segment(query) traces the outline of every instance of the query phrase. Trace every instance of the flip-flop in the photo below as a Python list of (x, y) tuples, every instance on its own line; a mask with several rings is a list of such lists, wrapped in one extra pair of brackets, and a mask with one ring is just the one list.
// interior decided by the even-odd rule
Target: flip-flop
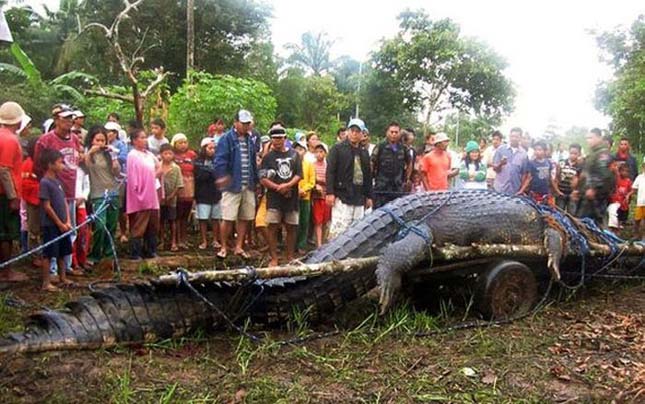
[(217, 257), (221, 259), (225, 259), (227, 257), (227, 253), (223, 251), (219, 251), (216, 255)]
[(42, 287), (41, 289), (42, 291), (51, 292), (59, 292), (60, 290), (59, 288), (51, 284), (46, 287)]
[(239, 251), (234, 253), (235, 255), (241, 257), (245, 259), (250, 259), (250, 255), (245, 251)]

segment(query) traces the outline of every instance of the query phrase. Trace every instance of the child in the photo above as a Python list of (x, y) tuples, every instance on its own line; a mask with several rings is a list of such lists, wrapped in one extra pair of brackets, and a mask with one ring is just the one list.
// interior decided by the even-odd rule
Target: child
[(177, 198), (177, 218), (176, 220), (177, 224), (178, 244), (181, 249), (187, 249), (187, 229), (190, 216), (194, 204), (195, 190), (194, 167), (193, 162), (197, 157), (197, 153), (189, 148), (188, 140), (185, 134), (179, 133), (174, 135), (170, 143), (174, 148), (175, 163), (179, 166), (183, 180), (183, 187), (178, 191)]
[(615, 189), (609, 200), (609, 204), (607, 208), (608, 216), (608, 226), (610, 230), (616, 233), (620, 229), (619, 210), (627, 211), (632, 193), (632, 182), (630, 178), (630, 172), (629, 167), (625, 164), (619, 165), (619, 174), (616, 183)]
[(635, 224), (634, 233), (634, 238), (642, 240), (644, 236), (644, 232), (641, 228), (641, 221), (645, 219), (645, 157), (642, 166), (642, 172), (637, 176), (632, 185), (632, 189), (637, 190), (637, 196), (636, 207), (634, 213)]
[(412, 182), (412, 186), (411, 193), (415, 193), (424, 192), (425, 190), (422, 179), (421, 174), (418, 170), (414, 169), (412, 173), (411, 178)]
[(219, 250), (221, 246), (219, 241), (220, 237), (220, 224), (219, 222), (222, 218), (220, 202), (222, 195), (218, 188), (214, 185), (216, 178), (213, 167), (213, 159), (216, 148), (215, 138), (211, 137), (206, 137), (201, 142), (201, 147), (199, 157), (194, 161), (195, 184), (196, 215), (200, 225), (201, 242), (199, 249), (204, 250), (208, 247), (207, 234), (209, 221), (213, 227), (213, 241), (212, 245), (215, 250)]
[[(73, 243), (72, 265), (78, 273), (82, 273), (88, 269), (87, 260), (87, 256), (90, 238), (90, 232), (88, 226), (83, 226), (77, 230), (77, 236)], [(86, 204), (90, 191), (89, 177), (83, 168), (78, 167), (77, 171), (75, 192), (76, 200), (76, 215), (77, 223), (83, 223), (87, 218)]]
[[(52, 149), (43, 149), (40, 156), (41, 167), (46, 168), (46, 172), (40, 182), (39, 195), (41, 203), (41, 221), (43, 242), (48, 243), (71, 229), (71, 225), (67, 204), (61, 182), (56, 178), (64, 170), (63, 156), (59, 151)], [(43, 250), (44, 259), (42, 265), (42, 291), (55, 292), (59, 290), (56, 286), (52, 285), (50, 278), (50, 259), (55, 258), (60, 269), (58, 274), (61, 285), (70, 285), (74, 283), (66, 279), (66, 274), (63, 258), (72, 252), (71, 237), (67, 236), (50, 245)]]
[(469, 141), (466, 146), (465, 151), (466, 154), (460, 166), (459, 173), (459, 177), (464, 181), (463, 188), (468, 189), (487, 189), (486, 176), (486, 165), (481, 159), (481, 155), (478, 143), (475, 141)]
[[(309, 230), (309, 225), (311, 213), (311, 192), (315, 185), (315, 170), (313, 164), (306, 158), (307, 148), (307, 143), (303, 140), (296, 142), (294, 148), (300, 157), (302, 164), (303, 177), (299, 182), (298, 186), (299, 192), (299, 223), (297, 233), (297, 238), (296, 247), (299, 254), (304, 255), (307, 241), (307, 237)], [(315, 134), (316, 132), (309, 132)]]
[(323, 242), (324, 227), (331, 221), (331, 207), (327, 205), (325, 200), (326, 194), (326, 175), (327, 163), (326, 159), (328, 147), (324, 143), (320, 143), (314, 147), (316, 155), (316, 161), (314, 162), (315, 178), (316, 185), (313, 190), (312, 195), (313, 200), (312, 207), (312, 215), (317, 248), (321, 246)]
[(546, 144), (543, 142), (538, 142), (533, 146), (534, 158), (528, 162), (528, 174), (518, 194), (522, 194), (528, 191), (528, 195), (536, 202), (555, 206), (552, 190), (558, 195), (563, 196), (559, 190), (555, 178), (552, 174), (552, 164), (546, 157)]
[[(31, 138), (26, 146), (27, 156), (22, 164), (22, 203), (24, 206), (26, 214), (27, 245), (28, 249), (37, 247), (40, 236), (40, 212), (39, 207), (40, 203), (39, 194), (39, 181), (34, 171), (34, 149), (38, 138)], [(32, 263), (38, 267), (41, 265), (40, 259), (36, 258)]]
[(177, 238), (177, 195), (180, 189), (184, 187), (183, 180), (179, 166), (174, 162), (175, 156), (173, 148), (170, 144), (162, 144), (160, 148), (160, 156), (162, 161), (161, 170), (163, 178), (163, 198), (160, 204), (160, 242), (163, 247), (164, 241), (166, 226), (169, 225), (171, 236), (171, 245), (170, 250), (174, 252), (178, 251)]

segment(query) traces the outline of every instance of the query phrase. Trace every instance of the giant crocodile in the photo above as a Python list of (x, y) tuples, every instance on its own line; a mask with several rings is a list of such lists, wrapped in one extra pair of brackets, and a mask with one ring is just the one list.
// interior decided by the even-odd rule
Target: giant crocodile
[[(352, 224), (344, 233), (309, 254), (305, 263), (317, 263), (350, 258), (379, 256), (376, 274), (373, 267), (355, 271), (309, 278), (295, 277), (256, 281), (243, 285), (227, 283), (197, 284), (193, 286), (214, 305), (238, 323), (249, 319), (254, 324), (277, 325), (288, 320), (296, 308), (307, 311), (309, 320), (313, 322), (324, 320), (337, 309), (358, 298), (376, 286), (380, 287), (381, 305), (384, 311), (393, 304), (408, 270), (425, 265), (433, 249), (445, 245), (468, 246), (473, 243), (544, 246), (548, 254), (548, 265), (554, 278), (559, 278), (559, 263), (564, 253), (562, 232), (548, 225), (548, 220), (535, 205), (524, 199), (484, 190), (456, 190), (454, 191), (417, 193), (397, 199)], [(66, 304), (65, 309), (41, 311), (31, 316), (24, 332), (11, 334), (0, 339), (0, 353), (41, 351), (61, 349), (86, 349), (147, 342), (184, 335), (196, 329), (220, 329), (226, 325), (224, 318), (188, 289), (180, 285), (166, 286), (153, 283), (121, 284), (100, 290)]]

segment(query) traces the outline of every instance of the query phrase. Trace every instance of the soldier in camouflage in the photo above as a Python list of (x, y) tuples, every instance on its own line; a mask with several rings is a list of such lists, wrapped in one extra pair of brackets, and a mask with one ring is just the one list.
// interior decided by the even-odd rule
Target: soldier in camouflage
[(595, 127), (587, 134), (586, 139), (591, 151), (587, 158), (582, 172), (579, 190), (579, 204), (577, 213), (580, 218), (592, 218), (597, 224), (601, 225), (605, 215), (608, 197), (613, 191), (615, 180), (615, 175), (610, 169), (612, 158), (608, 148), (603, 140), (601, 130)]

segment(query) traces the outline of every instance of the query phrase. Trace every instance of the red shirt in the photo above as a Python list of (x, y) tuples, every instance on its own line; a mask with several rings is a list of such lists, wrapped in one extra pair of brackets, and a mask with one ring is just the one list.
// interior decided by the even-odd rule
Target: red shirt
[(39, 182), (38, 178), (34, 172), (34, 163), (31, 157), (27, 157), (22, 163), (22, 197), (24, 201), (32, 205), (39, 205), (40, 200), (39, 197)]
[(448, 174), (450, 170), (451, 164), (450, 154), (446, 151), (440, 151), (436, 148), (422, 157), (421, 163), (422, 171), (424, 171), (430, 190), (436, 191), (447, 190), (448, 188)]
[[(47, 148), (60, 151), (63, 156), (64, 168), (62, 172), (58, 175), (58, 179), (61, 181), (66, 199), (75, 199), (76, 175), (80, 160), (80, 153), (82, 150), (78, 137), (71, 132), (68, 138), (62, 139), (53, 130), (40, 137), (36, 144), (34, 154), (34, 161), (39, 161), (40, 154), (42, 150)], [(46, 167), (38, 167), (37, 172), (40, 175), (46, 171)]]
[(620, 210), (628, 210), (628, 202), (626, 198), (632, 187), (632, 182), (630, 178), (625, 178), (617, 177), (616, 185), (614, 193), (610, 196), (609, 201), (611, 203), (621, 203)]
[(175, 152), (175, 163), (179, 165), (183, 177), (184, 187), (178, 193), (178, 197), (181, 199), (194, 199), (194, 166), (193, 164), (198, 155), (195, 151), (189, 149), (182, 153)]
[[(10, 170), (14, 185), (18, 198), (20, 198), (22, 194), (22, 150), (17, 135), (6, 128), (0, 128), (0, 166), (8, 168)], [(6, 195), (6, 191), (0, 182), (0, 195)]]

